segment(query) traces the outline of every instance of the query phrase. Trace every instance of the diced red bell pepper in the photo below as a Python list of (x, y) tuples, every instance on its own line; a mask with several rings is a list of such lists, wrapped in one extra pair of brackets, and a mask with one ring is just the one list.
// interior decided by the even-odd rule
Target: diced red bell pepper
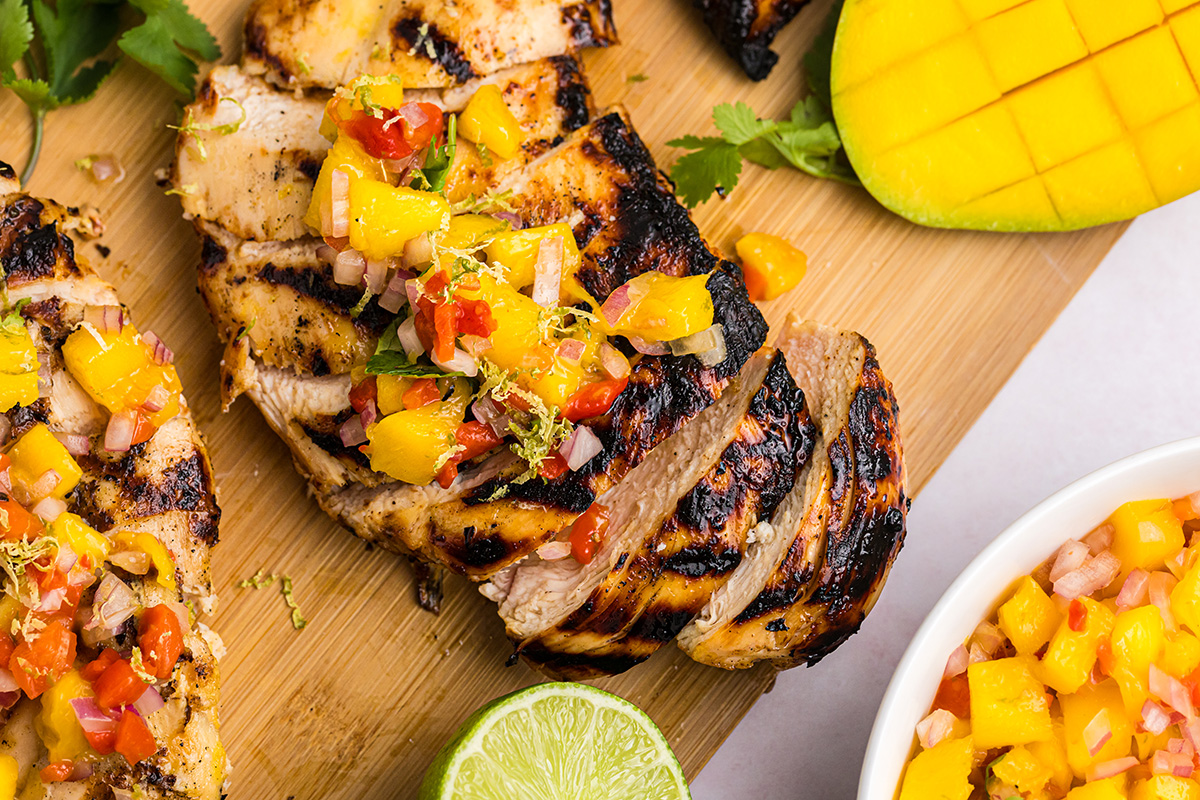
[(182, 627), (176, 613), (164, 604), (159, 604), (145, 610), (139, 624), (139, 645), (143, 654), (146, 671), (160, 680), (165, 680), (171, 677), (175, 666), (183, 651), (183, 636)]
[(377, 378), (373, 375), (369, 375), (361, 382), (351, 388), (349, 394), (349, 399), (352, 407), (356, 413), (361, 414), (371, 402), (377, 402)]
[(148, 416), (140, 411), (135, 412), (134, 427), (130, 442), (131, 446), (143, 443), (149, 440), (156, 433), (157, 428), (150, 420)]
[(548, 481), (557, 479), (567, 472), (569, 468), (567, 461), (559, 452), (556, 451), (551, 453), (539, 464), (538, 473), (541, 477)]
[(146, 684), (133, 668), (129, 661), (119, 657), (110, 664), (93, 684), (97, 705), (103, 710), (108, 711), (122, 706), (131, 704), (141, 697), (146, 688)]
[(609, 513), (607, 508), (597, 503), (593, 503), (575, 522), (572, 527), (569, 536), (572, 556), (581, 564), (588, 564), (594, 556), (596, 550), (602, 541), (609, 524)]
[(1087, 613), (1087, 607), (1077, 598), (1072, 600), (1068, 608), (1068, 626), (1072, 631), (1079, 632), (1083, 631), (1086, 625)]
[(496, 329), (496, 324), (491, 312), (490, 306), (484, 301), (477, 299), (473, 300), (456, 298), (455, 305), (457, 312), (457, 324), (458, 332), (483, 337), (489, 337)]
[(70, 760), (60, 760), (49, 764), (40, 770), (40, 776), (43, 783), (50, 783), (66, 781), (72, 773), (74, 768), (74, 763)]
[(606, 413), (612, 406), (618, 397), (628, 384), (628, 376), (617, 379), (608, 379), (587, 384), (575, 392), (568, 400), (562, 411), (563, 417), (570, 421), (575, 422)]
[(405, 392), (402, 397), (402, 402), (406, 410), (411, 410), (425, 406), (440, 399), (441, 394), (434, 379), (430, 378), (421, 378), (415, 380)]
[(960, 719), (968, 719), (970, 715), (970, 699), (969, 684), (966, 672), (950, 678), (944, 678), (940, 683), (933, 702), (933, 710), (944, 709), (950, 712)]
[(10, 657), (10, 670), (15, 681), (28, 697), (35, 698), (41, 695), (49, 685), (60, 678), (72, 667), (76, 654), (76, 636), (61, 620), (52, 619), (28, 641), (24, 640), (17, 644)]
[(361, 144), (366, 152), (375, 158), (388, 159), (401, 159), (428, 146), (430, 142), (441, 136), (443, 128), (442, 110), (438, 106), (428, 103), (405, 103), (404, 107), (417, 107), (427, 116), (426, 122), (414, 127), (400, 114), (399, 110), (383, 108), (381, 118), (359, 111), (354, 111), (348, 120), (337, 120), (338, 127)]
[(124, 756), (131, 766), (154, 754), (159, 747), (152, 734), (140, 716), (127, 708), (123, 713), (117, 727), (114, 745), (114, 751)]
[(105, 648), (96, 659), (87, 664), (81, 671), (81, 676), (90, 683), (95, 682), (104, 672), (111, 665), (120, 658), (119, 654), (111, 648)]
[(28, 511), (21, 505), (14, 500), (0, 495), (0, 534), (6, 539), (12, 541), (23, 539), (34, 539), (44, 533), (44, 526), (40, 519)]

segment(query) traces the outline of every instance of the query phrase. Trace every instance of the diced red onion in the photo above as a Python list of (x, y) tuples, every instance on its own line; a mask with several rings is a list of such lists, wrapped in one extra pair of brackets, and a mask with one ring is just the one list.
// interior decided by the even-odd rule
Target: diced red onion
[(388, 274), (391, 265), (388, 259), (383, 260), (367, 259), (366, 263), (365, 278), (366, 289), (373, 294), (380, 294), (385, 288), (387, 284)]
[(626, 336), (630, 343), (638, 352), (647, 355), (667, 355), (671, 352), (669, 347), (666, 343), (660, 342), (653, 342), (634, 336)]
[(368, 440), (362, 420), (357, 414), (349, 418), (340, 426), (339, 433), (340, 438), (344, 446), (350, 447), (362, 444)]
[(957, 649), (953, 651), (948, 659), (943, 675), (943, 679), (955, 677), (965, 672), (969, 664), (969, 651), (965, 645), (960, 645)]
[(630, 296), (630, 288), (628, 284), (624, 284), (612, 292), (601, 306), (600, 313), (609, 326), (616, 327), (633, 301)]
[(1064, 575), (1077, 569), (1083, 565), (1089, 555), (1089, 551), (1086, 545), (1077, 540), (1069, 540), (1061, 546), (1056, 556), (1049, 578), (1052, 584)]
[(378, 417), (378, 410), (374, 400), (368, 400), (363, 410), (360, 414), (361, 421), (364, 427), (374, 423)]
[[(415, 361), (418, 356), (423, 355), (425, 351), (415, 328), (415, 317), (409, 317), (396, 327), (396, 336), (410, 361)], [(416, 281), (409, 281), (410, 286)]]
[(1121, 564), (1118, 558), (1107, 550), (1089, 559), (1079, 568), (1067, 573), (1054, 582), (1054, 592), (1067, 599), (1074, 599), (1078, 597), (1091, 595), (1109, 585), (1120, 572)]
[(571, 545), (569, 541), (561, 541), (553, 540), (543, 544), (537, 548), (537, 553), (540, 558), (545, 561), (559, 561), (571, 554)]
[(61, 476), (54, 469), (48, 469), (27, 489), (31, 498), (40, 498), (49, 496), (58, 486), (61, 482)]
[(1130, 756), (1112, 760), (1094, 765), (1087, 770), (1086, 777), (1088, 782), (1102, 780), (1123, 773), (1136, 766), (1141, 762), (1135, 757)]
[(477, 360), (487, 351), (492, 349), (493, 345), (491, 339), (472, 334), (464, 334), (459, 337), (459, 344), (464, 351)]
[(153, 348), (152, 357), (156, 364), (162, 366), (173, 362), (174, 354), (157, 335), (147, 329), (142, 335), (143, 340)]
[(39, 597), (39, 602), (35, 610), (41, 613), (52, 614), (58, 611), (61, 607), (66, 595), (66, 587), (58, 587), (53, 589), (40, 592)]
[(12, 490), (11, 477), (8, 469), (0, 471), (0, 491), (2, 491), (6, 494), (12, 494)]
[(123, 311), (119, 305), (103, 305), (101, 306), (85, 306), (83, 314), (83, 321), (91, 325), (100, 333), (119, 333), (123, 330), (124, 318)]
[(122, 409), (111, 416), (106, 429), (104, 443), (105, 450), (111, 452), (125, 452), (130, 449), (137, 422), (136, 412), (131, 409)]
[(934, 711), (917, 724), (916, 731), (921, 746), (926, 749), (932, 748), (951, 734), (957, 718), (954, 714), (945, 709), (939, 709)]
[(92, 606), (93, 617), (87, 626), (110, 631), (114, 630), (134, 614), (138, 603), (131, 589), (111, 572), (105, 574), (96, 590)]
[(145, 575), (149, 570), (152, 564), (150, 556), (146, 553), (136, 550), (116, 551), (108, 556), (109, 562), (135, 575)]
[(168, 389), (161, 384), (156, 384), (151, 390), (141, 406), (142, 409), (151, 413), (155, 413), (162, 410), (170, 399), (170, 393)]
[(80, 434), (74, 434), (59, 432), (55, 432), (54, 436), (63, 444), (65, 448), (71, 455), (76, 457), (86, 455), (90, 452), (90, 441), (88, 437)]
[(342, 285), (356, 286), (361, 284), (367, 267), (367, 261), (361, 253), (351, 248), (348, 248), (339, 252), (335, 259), (333, 267), (333, 277), (335, 282)]
[(331, 172), (330, 195), (330, 209), (329, 230), (321, 230), (322, 234), (335, 237), (349, 236), (350, 218), (350, 202), (349, 198), (350, 178), (348, 173), (339, 169), (335, 169)]
[(630, 365), (628, 359), (618, 350), (607, 342), (603, 342), (599, 350), (600, 364), (602, 369), (609, 378), (618, 379), (626, 377), (630, 374)]
[(339, 250), (326, 243), (318, 246), (315, 252), (316, 257), (321, 261), (329, 266), (333, 266), (336, 260)]
[(1186, 778), (1191, 776), (1194, 770), (1193, 757), (1182, 753), (1171, 752), (1167, 750), (1158, 750), (1153, 755), (1150, 762), (1151, 772), (1156, 775), (1171, 775)]
[(969, 664), (981, 663), (990, 660), (990, 656), (983, 649), (978, 643), (972, 643), (969, 648), (968, 655), (968, 660)]
[(114, 185), (121, 182), (127, 173), (116, 157), (110, 154), (89, 157), (86, 161), (77, 162), (80, 166), (87, 165), (86, 171), (90, 179), (99, 184), (103, 184), (111, 181)]
[(400, 108), (396, 110), (398, 117), (403, 118), (410, 130), (418, 128), (427, 122), (429, 118), (426, 112), (415, 102), (404, 103)]
[(175, 601), (164, 601), (164, 605), (171, 609), (175, 614), (180, 623), (181, 628), (185, 633), (191, 631), (191, 623), (187, 606), (183, 603)]
[(667, 343), (673, 355), (679, 356), (704, 352), (713, 349), (724, 342), (723, 331), (723, 326), (718, 323), (694, 334), (670, 341)]
[(1005, 636), (995, 624), (985, 621), (979, 624), (972, 635), (972, 641), (978, 644), (989, 657), (993, 657), (999, 651), (1005, 640)]
[(1110, 523), (1105, 523), (1094, 530), (1082, 539), (1083, 542), (1088, 545), (1091, 554), (1096, 555), (1105, 550), (1111, 549), (1115, 534), (1115, 527)]
[(467, 377), (473, 377), (478, 374), (478, 362), (464, 351), (456, 347), (451, 358), (444, 361), (437, 358), (436, 354), (431, 353), (430, 357), (435, 365), (447, 372), (460, 372)]
[(1130, 572), (1115, 599), (1115, 603), (1119, 609), (1130, 609), (1144, 604), (1148, 596), (1149, 580), (1149, 573), (1140, 568), (1135, 568)]
[(431, 262), (433, 257), (432, 243), (427, 233), (423, 233), (410, 239), (405, 243), (402, 255), (402, 267), (409, 269)]
[(1189, 549), (1182, 549), (1173, 556), (1166, 560), (1166, 565), (1169, 571), (1178, 579), (1182, 580), (1187, 571), (1188, 567), (1187, 563), (1189, 556)]
[(1170, 738), (1168, 741), (1167, 751), (1174, 753), (1183, 753), (1194, 754), (1194, 749), (1186, 739), (1180, 738)]
[(1195, 713), (1190, 691), (1182, 682), (1162, 670), (1152, 662), (1149, 667), (1149, 692), (1156, 697), (1168, 707), (1184, 715), (1185, 719), (1189, 720), (1195, 717)]
[(395, 176), (393, 185), (398, 185), (405, 182), (413, 167), (417, 165), (421, 153), (415, 152), (409, 156), (399, 159), (383, 159), (382, 163), (385, 169), (390, 175)]
[(579, 362), (584, 352), (585, 348), (584, 342), (573, 338), (562, 341), (559, 345), (556, 351), (556, 355), (561, 359), (567, 360), (575, 362)]
[(115, 732), (119, 721), (103, 711), (98, 705), (95, 699), (91, 697), (70, 698), (69, 702), (83, 730), (87, 733)]
[(70, 571), (78, 561), (78, 556), (70, 545), (66, 541), (59, 542), (55, 566), (57, 570), (65, 574), (70, 572)]
[(67, 780), (72, 782), (85, 780), (94, 774), (94, 765), (89, 761), (78, 760), (73, 763), (72, 771)]
[(499, 219), (507, 221), (510, 225), (512, 230), (521, 230), (524, 226), (524, 222), (516, 213), (505, 211), (500, 211), (491, 215)]
[(1103, 707), (1084, 728), (1082, 733), (1085, 746), (1092, 757), (1096, 756), (1113, 735), (1108, 709)]
[(1169, 572), (1155, 571), (1150, 574), (1149, 581), (1149, 596), (1151, 603), (1157, 607), (1167, 628), (1172, 631), (1176, 628), (1173, 614), (1170, 608), (1170, 594), (1178, 582)]
[(0, 694), (18, 691), (19, 687), (14, 678), (10, 670), (6, 669), (0, 669)]
[(6, 692), (0, 693), (0, 708), (9, 709), (23, 696), (23, 692), (19, 691), (12, 692)]
[(407, 301), (407, 297), (405, 285), (407, 280), (413, 276), (405, 270), (398, 269), (377, 301), (379, 306), (392, 313), (398, 313)]
[(540, 242), (538, 254), (534, 269), (534, 281), (531, 297), (536, 303), (544, 308), (556, 308), (559, 302), (564, 246), (562, 236), (546, 237)]
[(1142, 727), (1147, 731), (1156, 735), (1161, 734), (1170, 724), (1170, 714), (1158, 704), (1152, 700), (1146, 699), (1141, 710), (1142, 720)]
[(158, 690), (153, 686), (148, 686), (142, 694), (133, 704), (134, 709), (144, 718), (148, 717), (156, 711), (164, 707), (165, 703), (162, 698)]
[(67, 510), (66, 503), (62, 500), (52, 496), (48, 496), (36, 503), (30, 510), (34, 514), (43, 520), (48, 522), (52, 521)]
[(559, 449), (560, 453), (566, 461), (570, 470), (576, 471), (598, 454), (603, 451), (603, 446), (599, 439), (589, 427), (579, 424)]
[(489, 396), (482, 396), (472, 404), (472, 412), (477, 420), (489, 426), (497, 436), (503, 436), (507, 434), (508, 428), (512, 421), (511, 417)]

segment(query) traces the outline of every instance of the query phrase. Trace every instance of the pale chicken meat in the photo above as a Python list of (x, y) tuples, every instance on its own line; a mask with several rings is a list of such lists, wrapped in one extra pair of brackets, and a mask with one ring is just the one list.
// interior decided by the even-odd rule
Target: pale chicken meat
[(450, 87), (518, 65), (617, 42), (608, 0), (370, 0), (255, 0), (246, 15), (243, 63), (246, 69), (286, 88), (334, 88), (362, 75), (398, 75), (406, 88)]
[[(77, 254), (71, 233), (83, 224), (70, 209), (20, 193), (9, 166), (0, 164), (0, 256), (8, 304), (21, 304), (19, 314), (37, 350), (44, 377), (36, 402), (15, 405), (4, 413), (9, 436), (16, 439), (40, 424), (60, 436), (83, 437), (88, 446), (74, 458), (83, 473), (76, 487), (65, 497), (66, 507), (105, 537), (149, 533), (168, 550), (176, 568), (172, 584), (120, 570), (139, 607), (190, 602), (199, 610), (212, 611), (215, 601), (209, 567), (210, 551), (217, 541), (220, 512), (215, 500), (212, 470), (185, 400), (180, 398), (180, 413), (164, 422), (146, 441), (119, 453), (103, 449), (109, 413), (92, 399), (66, 365), (62, 351), (64, 340), (80, 327), (87, 306), (119, 306), (115, 291)], [(44, 784), (38, 775), (49, 757), (37, 722), (43, 701), (22, 695), (3, 715), (0, 754), (12, 756), (19, 766), (18, 791), (21, 798), (111, 798), (115, 791), (146, 798), (216, 800), (226, 791), (227, 759), (219, 735), (217, 653), (224, 648), (214, 633), (192, 618), (183, 630), (182, 659), (156, 687), (164, 705), (145, 718), (159, 748), (150, 756), (132, 764), (120, 755), (89, 755), (90, 774), (77, 780)], [(137, 621), (132, 617), (113, 634), (99, 633), (95, 643), (81, 634), (77, 665), (96, 657), (101, 646), (127, 650), (138, 643)], [(95, 588), (84, 588), (82, 603), (90, 606)]]
[(780, 667), (816, 662), (856, 632), (876, 601), (904, 538), (907, 507), (903, 458), (895, 397), (869, 343), (858, 334), (792, 318), (777, 340), (798, 384), (805, 391), (819, 434), (812, 463), (761, 531), (729, 582), (715, 592), (707, 607), (681, 634), (677, 643), (696, 661), (726, 668), (745, 668), (766, 659)]

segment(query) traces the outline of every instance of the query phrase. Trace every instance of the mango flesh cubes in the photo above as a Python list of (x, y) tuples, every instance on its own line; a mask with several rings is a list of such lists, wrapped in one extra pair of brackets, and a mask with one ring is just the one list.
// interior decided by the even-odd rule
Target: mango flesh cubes
[(887, 208), (917, 223), (933, 226), (1008, 231), (1070, 230), (1132, 217), (1200, 189), (1200, 0), (847, 0), (840, 20), (832, 64), (833, 108), (846, 151), (865, 187)]

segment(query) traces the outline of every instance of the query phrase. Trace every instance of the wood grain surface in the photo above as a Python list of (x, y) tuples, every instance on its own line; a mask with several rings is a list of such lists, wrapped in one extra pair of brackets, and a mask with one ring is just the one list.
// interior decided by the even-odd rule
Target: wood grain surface
[[(234, 765), (231, 798), (413, 798), (425, 766), (457, 726), (479, 705), (540, 678), (523, 665), (504, 667), (511, 650), (493, 607), (463, 580), (450, 578), (440, 618), (417, 609), (408, 562), (365, 546), (320, 513), (292, 469), (287, 450), (246, 399), (226, 415), (218, 412), (218, 342), (195, 291), (199, 245), (176, 202), (155, 185), (153, 173), (170, 161), (178, 97), (135, 65), (127, 62), (90, 103), (50, 114), (43, 160), (28, 190), (68, 203), (96, 205), (107, 221), (108, 258), (96, 257), (101, 273), (116, 284), (142, 327), (155, 329), (174, 348), (185, 389), (211, 449), (224, 516), (214, 566), (221, 605), (214, 623), (229, 647), (223, 670), (223, 734)], [(860, 190), (786, 171), (770, 172), (748, 165), (742, 184), (725, 202), (711, 201), (695, 214), (703, 232), (729, 254), (738, 235), (753, 229), (785, 235), (810, 255), (809, 275), (796, 291), (763, 307), (773, 325), (792, 312), (861, 331), (874, 343), (899, 398), (913, 494), (921, 488), (1118, 237), (1122, 224), (1070, 234), (1006, 235), (920, 229), (884, 211)], [(768, 81), (752, 85), (720, 51), (684, 0), (615, 0), (621, 46), (585, 56), (598, 105), (622, 102), (660, 163), (669, 164), (675, 154), (664, 142), (683, 133), (711, 134), (710, 109), (717, 102), (745, 100), (762, 114), (783, 115), (802, 94), (801, 56), (823, 21), (830, 0), (811, 4), (776, 42), (781, 59)], [(673, 647), (622, 677), (598, 683), (645, 708), (668, 735), (689, 776), (695, 775), (773, 678), (766, 669), (731, 674), (693, 664)], [(244, 0), (189, 0), (219, 37), (228, 62), (238, 57)], [(0, 158), (22, 167), (31, 129), (24, 107), (6, 91), (0, 97)], [(309, 627), (296, 633), (277, 589), (238, 589), (236, 583), (260, 570), (290, 575)], [(115, 153), (129, 174), (116, 186), (96, 187), (75, 170), (74, 160), (93, 153)], [(920, 569), (900, 554), (896, 570)]]

